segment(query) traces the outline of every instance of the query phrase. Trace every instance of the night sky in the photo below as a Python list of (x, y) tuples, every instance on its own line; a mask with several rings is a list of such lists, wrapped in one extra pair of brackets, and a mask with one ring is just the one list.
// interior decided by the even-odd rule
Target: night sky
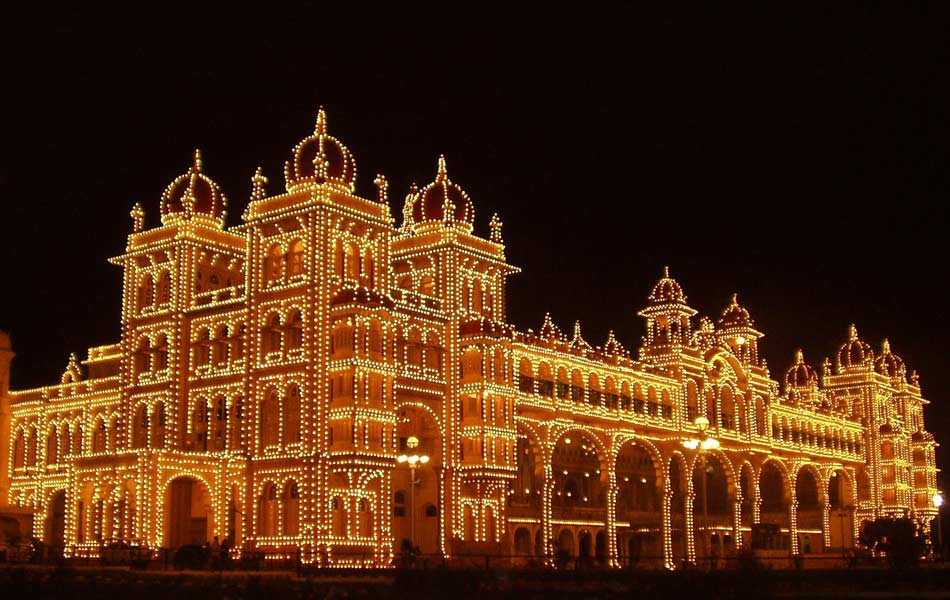
[(637, 348), (644, 324), (635, 314), (667, 264), (696, 309), (717, 318), (735, 290), (765, 335), (759, 348), (780, 381), (798, 346), (816, 369), (846, 338), (851, 321), (877, 352), (883, 337), (922, 377), (929, 429), (950, 448), (946, 257), (947, 202), (950, 197), (950, 11), (947, 6), (877, 9), (855, 7), (788, 12), (705, 8), (674, 15), (619, 11), (587, 4), (568, 12), (498, 9), (480, 5), (468, 12), (400, 5), (389, 13), (366, 9), (342, 12), (261, 5), (252, 13), (136, 8), (136, 14), (52, 11), (5, 19), (0, 178), (2, 213), (0, 327), (11, 332), (17, 356), (11, 378), (15, 389), (51, 383), (62, 373), (69, 353), (118, 340), (121, 272), (106, 260), (123, 252), (133, 203), (142, 202), (150, 226), (158, 224), (159, 197), (170, 180), (187, 169), (194, 147), (202, 148), (205, 168), (230, 197), (228, 225), (240, 224), (255, 166), (262, 165), (272, 194), (283, 190), (282, 164), (296, 143), (311, 132), (318, 106), (327, 108), (329, 132), (346, 143), (357, 159), (359, 194), (373, 196), (376, 172), (389, 177), (393, 213), (400, 217), (407, 186), (433, 180), (438, 153), (445, 153), (449, 174), (475, 201), (477, 231), (486, 236), (492, 212), (500, 213), (510, 261), (524, 270), (509, 283), (509, 319), (521, 328), (538, 327), (546, 310), (564, 330), (580, 319), (588, 342), (602, 344), (611, 328), (630, 349)]

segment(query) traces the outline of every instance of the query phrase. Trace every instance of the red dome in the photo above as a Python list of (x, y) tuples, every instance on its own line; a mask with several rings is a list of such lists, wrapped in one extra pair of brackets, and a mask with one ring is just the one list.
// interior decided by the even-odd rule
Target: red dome
[(902, 377), (906, 371), (904, 361), (899, 357), (891, 352), (889, 341), (886, 338), (883, 342), (881, 355), (875, 361), (875, 370), (879, 373), (890, 378)]
[(731, 303), (724, 311), (719, 322), (722, 327), (752, 327), (752, 321), (748, 311), (737, 303), (737, 294), (733, 294)]
[(355, 186), (356, 172), (355, 160), (347, 148), (337, 139), (326, 134), (326, 112), (321, 108), (318, 113), (314, 134), (306, 138), (295, 146), (291, 160), (285, 165), (285, 175), (287, 182), (287, 190), (293, 192), (315, 184), (328, 184), (346, 192), (352, 192)]
[(406, 199), (411, 205), (411, 210), (406, 215), (411, 217), (413, 225), (420, 225), (429, 222), (457, 222), (471, 229), (474, 219), (474, 210), (471, 200), (462, 188), (451, 181), (447, 174), (444, 156), (439, 156), (438, 169), (436, 179), (417, 193)]
[(664, 275), (657, 283), (652, 290), (649, 296), (650, 303), (685, 303), (686, 299), (679, 283), (670, 277), (668, 267), (664, 267)]
[(837, 367), (839, 371), (847, 368), (865, 365), (874, 362), (874, 357), (873, 352), (869, 344), (859, 339), (856, 327), (852, 324), (849, 328), (849, 341), (843, 344), (839, 349), (837, 355)]
[(186, 173), (179, 176), (169, 184), (162, 196), (160, 208), (163, 223), (171, 219), (189, 219), (194, 216), (205, 216), (213, 219), (223, 225), (226, 212), (226, 198), (217, 183), (204, 174), (200, 151), (196, 150), (194, 156), (193, 164)]
[(787, 387), (794, 388), (809, 387), (817, 382), (817, 375), (815, 371), (812, 367), (805, 363), (803, 356), (803, 352), (797, 349), (796, 356), (796, 362), (786, 371), (785, 382)]

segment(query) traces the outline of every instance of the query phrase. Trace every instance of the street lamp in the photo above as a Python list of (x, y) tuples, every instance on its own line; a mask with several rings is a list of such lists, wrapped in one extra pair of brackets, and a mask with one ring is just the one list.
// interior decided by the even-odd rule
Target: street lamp
[[(407, 463), (410, 469), (410, 541), (415, 547), (415, 487), (421, 482), (416, 477), (416, 468), (429, 462), (430, 457), (423, 453), (414, 452), (411, 454), (402, 454), (397, 457), (398, 463)], [(415, 450), (419, 445), (419, 439), (415, 436), (411, 436), (406, 440), (406, 445), (409, 450)]]
[(940, 558), (943, 559), (943, 551), (942, 530), (940, 510), (944, 502), (944, 498), (941, 492), (937, 491), (932, 497), (932, 503), (937, 511), (936, 517), (937, 525), (937, 546), (940, 552)]
[[(703, 520), (703, 545), (704, 557), (709, 557), (710, 553), (709, 548), (708, 519), (707, 488), (707, 473), (706, 452), (718, 448), (720, 444), (718, 440), (705, 434), (710, 424), (709, 420), (703, 416), (699, 416), (693, 422), (703, 439), (697, 439), (693, 438), (682, 441), (682, 445), (689, 450), (699, 450), (699, 456), (701, 463), (701, 485)], [(684, 541), (686, 537), (684, 534)]]

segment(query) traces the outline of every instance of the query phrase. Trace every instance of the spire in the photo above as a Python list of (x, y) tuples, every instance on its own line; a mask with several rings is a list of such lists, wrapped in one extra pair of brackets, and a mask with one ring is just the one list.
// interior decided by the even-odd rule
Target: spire
[(853, 323), (849, 325), (849, 341), (857, 341), (858, 339), (858, 333), (855, 324), (854, 325)]
[(251, 179), (252, 186), (251, 201), (261, 200), (266, 197), (266, 191), (265, 187), (269, 180), (262, 174), (262, 167), (258, 166), (256, 169), (254, 174)]
[(440, 154), (438, 160), (438, 167), (437, 171), (436, 182), (442, 182), (448, 179), (445, 159), (444, 154)]
[(503, 224), (499, 218), (497, 213), (494, 213), (490, 221), (490, 226), (491, 232), (490, 237), (490, 241), (497, 244), (503, 244), (501, 229)]
[(890, 354), (891, 352), (889, 341), (886, 337), (883, 341), (882, 348), (882, 353), (885, 354)]
[(416, 182), (412, 182), (404, 201), (402, 229), (407, 230), (414, 223), (413, 212), (413, 208), (416, 201), (418, 201), (419, 189)]
[(803, 351), (799, 348), (800, 349), (796, 349), (795, 358), (795, 365), (799, 365), (804, 364), (804, 362)]
[(318, 111), (314, 132), (315, 135), (325, 135), (327, 127), (326, 120), (326, 114), (324, 108), (321, 106)]
[(139, 232), (143, 230), (145, 214), (142, 204), (137, 202), (132, 208), (130, 212), (130, 216), (133, 220), (133, 232)]
[(200, 149), (195, 148), (193, 156), (192, 172), (196, 173), (201, 173), (203, 166)]
[(670, 278), (669, 268), (668, 266), (664, 266), (663, 269), (663, 277), (666, 278)]

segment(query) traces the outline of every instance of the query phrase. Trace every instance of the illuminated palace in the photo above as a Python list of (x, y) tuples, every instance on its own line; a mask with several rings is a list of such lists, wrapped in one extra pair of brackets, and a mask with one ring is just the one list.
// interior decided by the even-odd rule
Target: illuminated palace
[(427, 553), (451, 558), (489, 554), (550, 561), (559, 549), (606, 565), (641, 564), (670, 567), (716, 554), (724, 557), (754, 543), (785, 555), (838, 552), (853, 545), (862, 522), (883, 515), (909, 515), (928, 533), (936, 487), (933, 436), (925, 430), (919, 380), (885, 342), (873, 350), (852, 325), (836, 355), (815, 369), (799, 351), (777, 381), (757, 352), (762, 335), (735, 296), (718, 319), (698, 318), (677, 281), (666, 271), (639, 308), (647, 332), (634, 357), (612, 332), (600, 346), (584, 339), (579, 323), (565, 333), (546, 315), (537, 330), (516, 328), (506, 321), (506, 280), (519, 270), (506, 261), (501, 221), (493, 216), (484, 238), (475, 231), (475, 206), (439, 158), (433, 182), (408, 191), (398, 227), (390, 212), (386, 178), (378, 176), (370, 198), (355, 194), (356, 162), (349, 150), (329, 132), (321, 110), (313, 132), (294, 147), (284, 168), (285, 190), (273, 195), (258, 168), (240, 226), (226, 226), (226, 197), (207, 173), (200, 154), (161, 194), (159, 226), (148, 227), (143, 208), (136, 204), (125, 252), (110, 261), (123, 270), (121, 339), (71, 358), (58, 384), (9, 392), (10, 339), (0, 339), (0, 394), (3, 400), (0, 505), (32, 516), (32, 533), (72, 555), (94, 555), (103, 544), (119, 539), (163, 549), (229, 537), (237, 548), (340, 565), (389, 564), (407, 538)]

